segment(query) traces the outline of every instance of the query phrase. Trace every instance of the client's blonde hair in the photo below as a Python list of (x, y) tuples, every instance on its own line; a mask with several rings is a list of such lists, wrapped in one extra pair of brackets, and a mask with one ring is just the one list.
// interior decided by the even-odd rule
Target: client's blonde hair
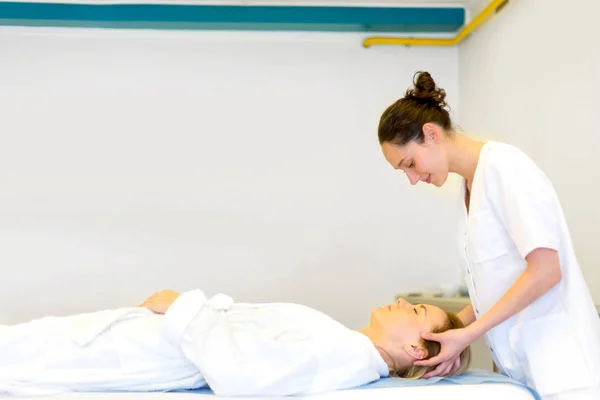
[[(428, 372), (434, 369), (436, 367), (414, 366), (414, 365), (401, 370), (391, 371), (389, 375), (409, 379), (418, 379), (423, 377)], [(464, 325), (457, 315), (452, 313), (446, 312), (447, 320), (443, 326), (433, 329), (431, 333), (442, 333), (449, 330), (464, 328)], [(469, 346), (460, 353), (460, 368), (456, 371), (450, 374), (449, 376), (453, 376), (462, 374), (468, 370), (471, 362), (471, 350)], [(440, 343), (435, 341), (422, 340), (428, 353), (427, 359), (437, 356), (441, 349)]]

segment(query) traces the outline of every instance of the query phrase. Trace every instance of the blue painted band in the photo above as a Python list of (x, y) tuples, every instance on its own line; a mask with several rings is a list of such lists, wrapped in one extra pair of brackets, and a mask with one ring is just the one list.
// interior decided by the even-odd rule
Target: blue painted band
[(390, 7), (329, 7), (307, 6), (244, 6), (222, 5), (126, 4), (110, 5), (21, 2), (0, 2), (0, 24), (11, 25), (30, 25), (101, 26), (135, 27), (141, 24), (150, 27), (163, 25), (169, 27), (187, 26), (193, 29), (232, 29), (271, 30), (275, 29), (365, 31), (454, 32), (465, 23), (465, 12), (464, 8)]

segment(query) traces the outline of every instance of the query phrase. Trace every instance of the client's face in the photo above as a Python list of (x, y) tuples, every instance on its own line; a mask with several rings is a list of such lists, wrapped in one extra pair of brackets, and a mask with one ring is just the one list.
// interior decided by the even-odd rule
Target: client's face
[(395, 369), (405, 368), (412, 365), (415, 360), (427, 358), (428, 354), (421, 336), (421, 332), (430, 332), (435, 328), (443, 326), (447, 320), (446, 312), (437, 307), (425, 304), (414, 305), (400, 298), (396, 303), (377, 308), (372, 311), (369, 328), (371, 338), (378, 347), (388, 354), (394, 363)]

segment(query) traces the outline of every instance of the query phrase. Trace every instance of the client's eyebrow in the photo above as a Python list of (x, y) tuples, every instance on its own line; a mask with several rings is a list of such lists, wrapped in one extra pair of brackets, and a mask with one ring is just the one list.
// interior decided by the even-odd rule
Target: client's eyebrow
[(418, 306), (421, 307), (423, 309), (425, 314), (423, 315), (427, 316), (427, 310), (426, 306), (422, 305)]

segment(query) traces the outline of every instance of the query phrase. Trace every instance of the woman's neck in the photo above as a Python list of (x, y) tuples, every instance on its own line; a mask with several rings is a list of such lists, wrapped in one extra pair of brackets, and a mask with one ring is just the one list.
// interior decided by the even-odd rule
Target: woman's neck
[(466, 180), (468, 190), (470, 191), (478, 161), (480, 152), (485, 143), (474, 140), (456, 132), (448, 141), (449, 171), (460, 175)]
[(377, 350), (384, 361), (390, 369), (395, 369), (395, 364), (393, 359), (389, 353), (385, 351), (382, 347), (377, 344), (379, 341), (377, 338), (377, 331), (368, 326), (368, 327), (358, 330), (358, 331), (366, 336), (370, 339), (374, 346)]

